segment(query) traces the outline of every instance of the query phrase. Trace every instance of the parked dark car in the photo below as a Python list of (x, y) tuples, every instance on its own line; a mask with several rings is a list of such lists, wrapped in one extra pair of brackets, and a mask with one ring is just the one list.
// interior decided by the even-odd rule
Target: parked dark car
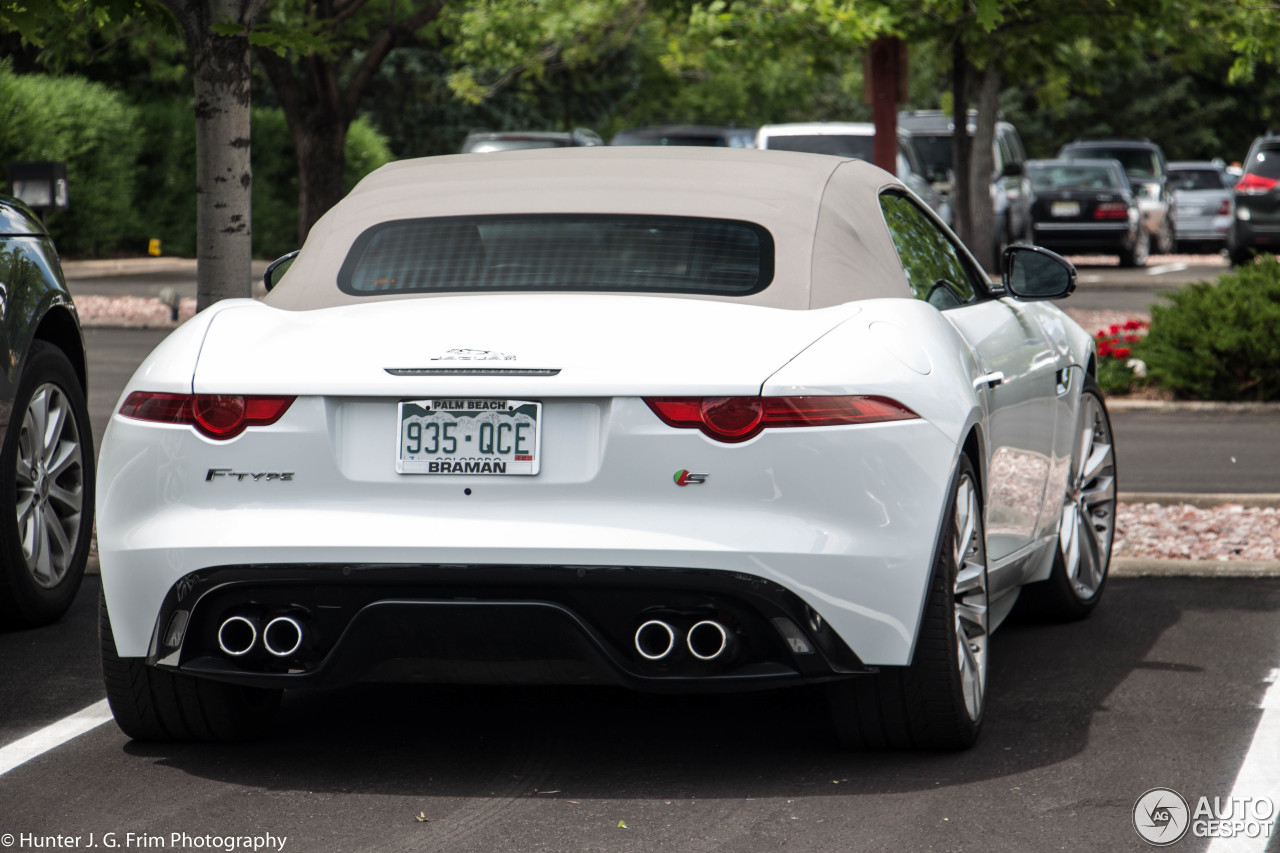
[[(1005, 246), (1029, 239), (1029, 208), (1030, 189), (1023, 171), (1027, 156), (1021, 139), (1014, 125), (999, 120), (993, 141), (994, 170), (989, 188), (994, 218), (993, 231), (997, 258)], [(901, 112), (898, 119), (899, 131), (923, 165), (925, 175), (936, 190), (949, 200), (953, 187), (952, 140), (955, 123), (950, 115), (936, 110)], [(968, 117), (968, 131), (971, 137), (976, 129), (976, 112), (970, 111)]]
[(1256, 252), (1274, 253), (1280, 245), (1280, 136), (1269, 135), (1254, 140), (1244, 166), (1244, 173), (1236, 184), (1233, 195), (1234, 217), (1228, 240), (1228, 249), (1231, 261), (1235, 266), (1244, 263)]
[(657, 125), (623, 130), (613, 136), (609, 145), (622, 146), (643, 145), (748, 148), (755, 147), (756, 128), (752, 127), (743, 128), (731, 126), (699, 125)]
[(1149, 255), (1150, 236), (1142, 223), (1138, 200), (1120, 163), (1115, 160), (1033, 160), (1026, 163), (1033, 194), (1031, 209), (1033, 238), (1035, 244), (1065, 254), (1117, 254), (1122, 266), (1145, 266)]
[(0, 195), (0, 371), (0, 585), (0, 627), (30, 627), (55, 621), (68, 609), (80, 585), (89, 554), (94, 508), (94, 451), (86, 400), (86, 359), (78, 315), (64, 281), (55, 248), (40, 220), (20, 200)]
[(1062, 146), (1058, 153), (1059, 159), (1078, 160), (1113, 159), (1120, 162), (1137, 196), (1145, 225), (1153, 240), (1152, 246), (1157, 253), (1166, 254), (1174, 250), (1177, 238), (1177, 224), (1168, 172), (1168, 162), (1160, 146), (1150, 139), (1132, 139), (1077, 140)]
[(1179, 251), (1219, 253), (1226, 246), (1233, 217), (1232, 195), (1236, 179), (1227, 173), (1225, 166), (1221, 161), (1185, 161), (1169, 163), (1169, 173), (1176, 206), (1177, 246)]
[(487, 153), (500, 151), (551, 148), (599, 146), (603, 144), (602, 139), (593, 131), (582, 127), (569, 132), (523, 131), (513, 132), (499, 132), (477, 131), (468, 134), (459, 153)]

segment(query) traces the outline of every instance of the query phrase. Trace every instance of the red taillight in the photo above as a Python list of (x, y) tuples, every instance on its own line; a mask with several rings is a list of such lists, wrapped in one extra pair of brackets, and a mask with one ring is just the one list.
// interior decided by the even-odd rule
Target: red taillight
[(282, 417), (294, 400), (294, 396), (189, 395), (154, 392), (134, 392), (126, 399), (119, 412), (122, 416), (151, 422), (190, 425), (208, 437), (220, 440), (234, 438), (251, 426), (263, 426), (273, 424)]
[(1253, 174), (1245, 174), (1236, 185), (1236, 190), (1242, 192), (1249, 194), (1259, 194), (1268, 192), (1276, 187), (1278, 181), (1274, 178), (1269, 178)]
[(645, 402), (657, 416), (670, 426), (681, 428), (696, 428), (717, 441), (738, 442), (748, 440), (768, 428), (822, 426), (861, 424), (919, 418), (916, 413), (896, 401), (881, 397), (861, 396), (807, 396), (801, 397), (658, 398), (645, 398)]
[(1105, 202), (1097, 205), (1094, 210), (1093, 218), (1096, 220), (1109, 220), (1126, 219), (1128, 216), (1128, 206), (1122, 202)]
[(1217, 211), (1216, 215), (1220, 216), (1229, 215), (1231, 211), (1231, 206), (1230, 199), (1224, 199), (1221, 203)]

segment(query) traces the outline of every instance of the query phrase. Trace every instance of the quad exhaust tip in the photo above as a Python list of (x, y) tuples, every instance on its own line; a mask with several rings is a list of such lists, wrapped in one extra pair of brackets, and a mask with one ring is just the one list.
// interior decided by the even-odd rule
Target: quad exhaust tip
[(257, 640), (257, 630), (253, 622), (244, 616), (232, 616), (225, 620), (220, 627), (218, 633), (218, 645), (224, 653), (237, 657), (247, 654), (254, 646)]
[(300, 648), (303, 638), (303, 629), (300, 623), (291, 617), (281, 616), (270, 621), (263, 631), (263, 645), (270, 654), (277, 657), (287, 657), (293, 654)]
[(651, 620), (642, 624), (635, 633), (635, 647), (638, 653), (647, 660), (655, 661), (664, 659), (673, 651), (675, 644), (675, 632), (669, 624), (660, 620)]

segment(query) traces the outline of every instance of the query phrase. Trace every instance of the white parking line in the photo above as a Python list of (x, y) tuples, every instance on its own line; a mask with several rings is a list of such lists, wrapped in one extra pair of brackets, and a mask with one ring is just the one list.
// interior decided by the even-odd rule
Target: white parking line
[[(1280, 670), (1273, 670), (1268, 679), (1271, 683), (1260, 704), (1263, 713), (1232, 790), (1231, 797), (1256, 799), (1267, 796), (1274, 801), (1280, 800), (1277, 794), (1280, 790)], [(1271, 839), (1264, 837), (1251, 838), (1242, 835), (1230, 838), (1214, 838), (1206, 853), (1263, 853)], [(1272, 830), (1274, 834), (1277, 825), (1273, 822)]]
[(111, 720), (112, 716), (107, 699), (96, 703), (0, 749), (0, 776), (34, 758)]
[(1152, 267), (1147, 270), (1148, 276), (1153, 276), (1182, 271), (1187, 269), (1188, 265), (1183, 263), (1170, 264)]

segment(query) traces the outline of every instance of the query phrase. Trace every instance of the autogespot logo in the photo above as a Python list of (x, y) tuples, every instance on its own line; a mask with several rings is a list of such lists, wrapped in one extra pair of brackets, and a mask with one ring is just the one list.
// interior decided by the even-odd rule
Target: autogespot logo
[(1169, 846), (1181, 840), (1189, 829), (1189, 815), (1187, 801), (1177, 792), (1167, 788), (1153, 788), (1144, 793), (1136, 802), (1133, 811), (1133, 825), (1138, 834), (1147, 842), (1155, 846)]

